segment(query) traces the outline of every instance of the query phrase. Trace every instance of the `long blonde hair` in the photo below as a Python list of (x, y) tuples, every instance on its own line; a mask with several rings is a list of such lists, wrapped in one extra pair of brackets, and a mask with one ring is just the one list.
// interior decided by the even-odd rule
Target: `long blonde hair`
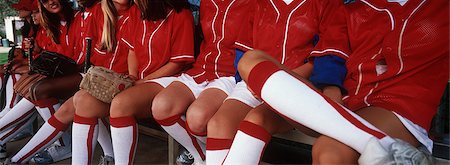
[(117, 21), (118, 16), (118, 12), (116, 9), (112, 0), (102, 0), (101, 3), (101, 7), (103, 12), (104, 18), (103, 24), (103, 28), (101, 40), (101, 49), (104, 50), (106, 49), (108, 52), (112, 52), (115, 48), (116, 44), (116, 32), (115, 28)]

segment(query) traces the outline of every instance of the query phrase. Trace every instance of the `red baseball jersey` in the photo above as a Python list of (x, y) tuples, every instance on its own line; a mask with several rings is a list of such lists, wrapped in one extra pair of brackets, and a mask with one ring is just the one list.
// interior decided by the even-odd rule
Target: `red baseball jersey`
[(75, 41), (77, 41), (76, 31), (78, 30), (76, 27), (72, 26), (68, 27), (68, 23), (64, 21), (61, 21), (60, 25), (58, 26), (60, 33), (59, 40), (59, 44), (55, 43), (49, 35), (45, 32), (45, 35), (39, 38), (38, 46), (43, 49), (47, 51), (54, 52), (61, 54), (73, 59), (73, 55), (75, 46)]
[[(75, 14), (74, 22), (72, 26), (73, 28), (77, 29), (77, 32), (73, 35), (78, 35), (77, 37), (78, 41), (76, 42), (75, 43), (75, 48), (74, 55), (73, 59), (80, 65), (85, 63), (84, 62), (86, 58), (86, 48), (87, 44), (85, 39), (90, 36), (93, 40), (92, 43), (94, 43), (95, 42), (93, 37), (89, 35), (89, 29), (92, 24), (97, 23), (97, 19), (100, 19), (98, 18), (92, 18), (94, 17), (93, 12), (99, 10), (101, 13), (101, 5), (99, 1), (98, 3), (89, 8), (87, 8), (83, 11), (80, 11)], [(91, 63), (95, 65), (99, 65), (100, 64), (96, 61), (97, 57), (94, 53), (93, 48), (91, 48)], [(103, 19), (103, 16), (100, 17)], [(90, 22), (95, 22), (93, 23)]]
[(101, 7), (97, 7), (91, 10), (92, 17), (90, 20), (89, 25), (86, 36), (92, 38), (92, 46), (91, 50), (93, 50), (91, 61), (97, 66), (102, 66), (106, 68), (110, 69), (118, 73), (128, 74), (128, 67), (127, 62), (128, 52), (129, 48), (125, 43), (120, 41), (124, 33), (129, 21), (129, 10), (119, 11), (119, 16), (115, 26), (116, 34), (116, 47), (112, 52), (108, 52), (101, 48), (101, 40), (103, 29), (104, 18), (103, 13)]
[(355, 110), (370, 106), (381, 107), (395, 112), (428, 130), (432, 119), (436, 111), (442, 95), (449, 78), (449, 8), (448, 1), (430, 0), (410, 0), (403, 6), (385, 1), (365, 0), (360, 0), (350, 4), (346, 8), (348, 27), (348, 32), (353, 53), (347, 62), (348, 72), (344, 86), (348, 89), (349, 95), (345, 102), (350, 109)]
[[(307, 1), (303, 0), (295, 0), (288, 4), (280, 0), (260, 0), (256, 6), (256, 10), (253, 22), (253, 33), (243, 32), (239, 37), (239, 43), (264, 51), (276, 59), (291, 70), (304, 64), (305, 60), (309, 57), (328, 55), (335, 55), (347, 59), (349, 52), (348, 36), (341, 31), (346, 31), (346, 23), (344, 18), (340, 20), (336, 18), (343, 18), (343, 2), (339, 0), (321, 0), (323, 1), (311, 0)], [(319, 42), (314, 47), (313, 40), (316, 35), (320, 38)]]
[(213, 80), (220, 77), (231, 76), (235, 74), (234, 64), (235, 52), (235, 42), (237, 38), (239, 30), (242, 26), (250, 13), (249, 11), (254, 8), (255, 0), (202, 0), (200, 7), (200, 22), (202, 27), (202, 31), (204, 35), (204, 39), (201, 44), (199, 56), (191, 69), (186, 72), (187, 74), (191, 76), (199, 83), (208, 80)]
[(168, 62), (176, 62), (185, 63), (194, 61), (193, 36), (193, 31), (194, 27), (193, 22), (193, 17), (190, 10), (184, 9), (178, 13), (174, 10), (170, 11), (168, 15), (165, 19), (157, 21), (149, 21), (141, 19), (141, 13), (137, 7), (133, 6), (130, 10), (130, 16), (128, 25), (121, 39), (129, 48), (135, 52), (138, 60), (138, 65), (139, 77), (141, 79), (155, 71), (164, 65)]
[[(45, 50), (47, 49), (46, 46), (45, 42), (48, 42), (47, 39), (45, 30), (40, 26), (39, 27), (39, 28), (35, 37), (35, 41), (33, 42), (37, 42), (36, 43), (41, 49)], [(36, 58), (39, 54), (37, 52), (33, 51), (33, 58)]]

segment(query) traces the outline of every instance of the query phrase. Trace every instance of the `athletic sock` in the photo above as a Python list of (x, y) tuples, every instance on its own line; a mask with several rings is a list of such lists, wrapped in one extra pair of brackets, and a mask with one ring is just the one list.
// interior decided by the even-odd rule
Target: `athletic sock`
[(279, 114), (290, 120), (308, 127), (324, 135), (334, 138), (361, 153), (372, 137), (376, 137), (386, 150), (394, 141), (394, 140), (354, 113), (341, 105), (324, 96), (308, 84), (294, 77), (281, 69), (273, 63), (268, 61), (264, 61), (256, 65), (251, 71), (248, 78), (248, 86)]
[(225, 159), (224, 164), (259, 164), (266, 145), (271, 139), (271, 135), (263, 128), (257, 125), (247, 121), (243, 121), (240, 125), (239, 129), (234, 139), (231, 147), (228, 154)]
[(32, 115), (26, 118), (20, 122), (18, 123), (14, 126), (8, 129), (1, 132), (0, 135), (0, 144), (2, 144), (2, 145), (8, 142), (24, 129), (31, 123), (36, 119), (37, 115), (38, 114), (34, 113)]
[(103, 118), (98, 120), (99, 126), (99, 131), (97, 140), (100, 145), (102, 148), (104, 155), (107, 156), (114, 158), (113, 148), (112, 143), (111, 136), (108, 125), (107, 120), (106, 122)]
[(15, 126), (19, 123), (20, 123), (26, 119), (27, 119), (32, 115), (34, 111), (32, 110), (34, 106), (34, 104), (28, 100), (26, 99), (22, 99), (4, 116), (0, 119), (0, 132), (6, 131), (6, 130)]
[(115, 164), (129, 165), (133, 164), (136, 149), (136, 145), (138, 140), (138, 134), (137, 125), (136, 121), (134, 117), (120, 117), (116, 118), (110, 118), (111, 130), (112, 139), (115, 158)]
[[(45, 99), (34, 101), (36, 107), (35, 107), (44, 121), (46, 121), (60, 108), (61, 104), (62, 103), (59, 103), (58, 99), (52, 98), (48, 99)], [(54, 143), (60, 146), (65, 146), (67, 143), (68, 145), (71, 143), (70, 132), (65, 132), (59, 140)]]
[(35, 154), (41, 151), (49, 146), (61, 137), (66, 129), (67, 129), (68, 125), (61, 122), (54, 116), (52, 116), (47, 122), (43, 124), (41, 128), (38, 131), (32, 138), (16, 155), (11, 158), (11, 161), (20, 164), (28, 162)]
[(232, 139), (221, 139), (211, 138), (207, 138), (206, 149), (206, 161), (207, 165), (216, 165), (221, 164), (224, 162), (225, 158), (228, 153), (230, 148), (233, 141)]
[(97, 142), (98, 132), (98, 118), (87, 118), (79, 116), (75, 114), (74, 119), (72, 131), (72, 138), (73, 142), (72, 149), (72, 164), (88, 164), (88, 165), (92, 164), (92, 159), (95, 148)]
[(187, 132), (186, 127), (185, 121), (181, 119), (180, 115), (175, 115), (177, 116), (170, 117), (166, 119), (160, 120), (156, 120), (168, 134), (172, 136), (175, 140), (186, 148), (193, 156), (195, 161), (199, 161), (200, 162), (204, 160), (205, 160), (205, 154), (203, 149), (202, 151), (201, 143), (196, 138), (192, 136)]

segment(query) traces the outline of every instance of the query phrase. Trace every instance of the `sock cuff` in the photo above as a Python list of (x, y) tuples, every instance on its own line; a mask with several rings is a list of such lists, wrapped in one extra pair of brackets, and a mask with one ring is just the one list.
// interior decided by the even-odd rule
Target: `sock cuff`
[(232, 139), (224, 139), (210, 138), (205, 139), (207, 140), (206, 150), (221, 150), (230, 149), (233, 141)]
[(88, 118), (80, 116), (79, 116), (76, 114), (75, 113), (73, 122), (76, 123), (81, 124), (92, 125), (96, 125), (98, 122), (98, 118), (94, 117), (92, 118)]
[(156, 122), (163, 126), (170, 126), (174, 124), (180, 119), (181, 115), (176, 115), (165, 119), (159, 120), (155, 119)]
[(242, 132), (256, 138), (261, 140), (266, 143), (268, 143), (270, 140), (272, 136), (269, 132), (268, 132), (262, 127), (253, 123), (247, 121), (243, 121), (240, 123), (239, 130)]
[(125, 117), (120, 117), (114, 118), (110, 117), (110, 125), (113, 127), (118, 128), (132, 126), (137, 124), (135, 123), (137, 123), (135, 118), (131, 116), (127, 116)]
[(248, 78), (248, 85), (260, 98), (261, 96), (261, 91), (264, 84), (269, 77), (274, 73), (280, 70), (282, 70), (276, 65), (270, 61), (264, 61), (255, 65), (250, 72)]
[(65, 124), (58, 120), (55, 116), (51, 116), (48, 121), (48, 124), (52, 126), (57, 129), (57, 130), (62, 131), (66, 130), (68, 126), (68, 124)]
[(59, 103), (58, 99), (54, 98), (51, 98), (47, 99), (43, 99), (34, 101), (33, 103), (37, 106), (41, 108), (49, 107), (54, 105), (58, 103)]
[(207, 136), (207, 132), (206, 131), (204, 132), (195, 132), (191, 130), (189, 126), (187, 120), (186, 123), (186, 128), (187, 132), (193, 135), (198, 136), (204, 136), (202, 137)]

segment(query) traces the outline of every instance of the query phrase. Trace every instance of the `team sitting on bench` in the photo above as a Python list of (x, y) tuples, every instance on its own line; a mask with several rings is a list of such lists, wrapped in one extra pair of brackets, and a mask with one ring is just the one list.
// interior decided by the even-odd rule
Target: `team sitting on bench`
[[(22, 31), (24, 38), (21, 48), (12, 49), (2, 77), (6, 104), (0, 115), (0, 158), (7, 158), (4, 163), (53, 163), (72, 157), (72, 164), (92, 164), (95, 147), (98, 141), (103, 150), (102, 163), (133, 164), (138, 138), (138, 119), (152, 118), (171, 136), (192, 154), (195, 164), (259, 164), (264, 150), (272, 135), (296, 129), (317, 138), (312, 148), (312, 163), (317, 164), (419, 164), (432, 163), (431, 155), (433, 143), (427, 134), (449, 77), (449, 1), (415, 0), (358, 0), (345, 2), (341, 0), (204, 0), (195, 5), (185, 0), (77, 0), (80, 10), (74, 10), (69, 0), (21, 0), (13, 6), (26, 23)], [(41, 116), (45, 122), (23, 148), (14, 155), (7, 155), (6, 144), (29, 127), (37, 116)], [(190, 8), (199, 4), (199, 18)], [(194, 36), (203, 38), (199, 45), (194, 43)], [(195, 27), (201, 27), (201, 34), (195, 34)]]

